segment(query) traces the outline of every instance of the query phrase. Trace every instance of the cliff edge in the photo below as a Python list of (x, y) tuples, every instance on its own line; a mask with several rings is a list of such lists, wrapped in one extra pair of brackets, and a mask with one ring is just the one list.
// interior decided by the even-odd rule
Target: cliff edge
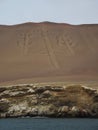
[(94, 117), (98, 118), (98, 91), (94, 89), (90, 88), (80, 85), (59, 86), (51, 85), (41, 86), (37, 86), (32, 84), (27, 84), (23, 85), (19, 85), (6, 87), (0, 87), (0, 118), (17, 117), (25, 117), (29, 116), (32, 117), (36, 116), (47, 117)]

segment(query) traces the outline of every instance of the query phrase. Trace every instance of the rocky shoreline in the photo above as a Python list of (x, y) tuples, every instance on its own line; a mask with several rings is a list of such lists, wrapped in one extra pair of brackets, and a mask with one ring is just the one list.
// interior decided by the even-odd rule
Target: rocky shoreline
[(53, 117), (57, 118), (64, 117), (64, 118), (69, 117), (82, 117), (89, 118), (87, 117), (94, 118), (98, 118), (98, 91), (94, 89), (80, 85), (58, 86), (52, 85), (38, 86), (31, 84), (23, 84), (25, 85), (20, 85), (5, 87), (0, 87), (0, 118), (4, 118), (23, 117), (34, 117), (38, 116), (43, 117)]

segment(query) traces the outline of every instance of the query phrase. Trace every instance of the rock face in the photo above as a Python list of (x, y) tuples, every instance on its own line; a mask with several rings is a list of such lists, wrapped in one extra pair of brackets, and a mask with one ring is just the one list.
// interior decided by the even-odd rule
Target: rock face
[(32, 117), (36, 116), (51, 117), (94, 117), (98, 118), (98, 94), (97, 90), (92, 89), (81, 85), (77, 85), (61, 86), (38, 86), (31, 84), (29, 85), (21, 85), (6, 87), (0, 87), (0, 118), (17, 117), (24, 117), (28, 116)]

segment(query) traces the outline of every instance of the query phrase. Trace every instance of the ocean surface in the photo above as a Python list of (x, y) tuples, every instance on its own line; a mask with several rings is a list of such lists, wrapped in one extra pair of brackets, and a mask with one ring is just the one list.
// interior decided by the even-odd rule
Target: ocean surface
[(64, 119), (43, 118), (12, 118), (10, 119), (0, 119), (0, 130), (98, 130), (98, 119), (81, 119), (79, 118), (80, 119), (69, 118), (71, 119), (62, 118)]

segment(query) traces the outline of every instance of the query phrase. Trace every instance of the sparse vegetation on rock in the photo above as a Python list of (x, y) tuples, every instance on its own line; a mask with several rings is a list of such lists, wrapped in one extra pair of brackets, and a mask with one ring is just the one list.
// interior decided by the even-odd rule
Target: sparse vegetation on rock
[(24, 85), (18, 86), (20, 85), (7, 87), (2, 87), (2, 89), (0, 89), (0, 118), (13, 117), (31, 116), (29, 117), (37, 116), (56, 117), (97, 117), (98, 119), (98, 105), (97, 94), (98, 96), (97, 90), (92, 89), (81, 85), (77, 85), (61, 86), (53, 86), (55, 85), (47, 86), (36, 86), (32, 84), (33, 85)]

